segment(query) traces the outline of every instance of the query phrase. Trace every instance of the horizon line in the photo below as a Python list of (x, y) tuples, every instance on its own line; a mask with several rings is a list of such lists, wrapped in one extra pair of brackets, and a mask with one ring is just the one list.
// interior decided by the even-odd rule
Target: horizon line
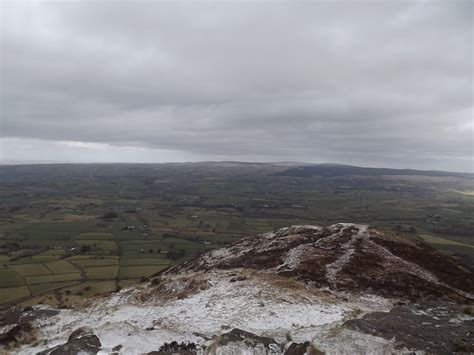
[(251, 161), (229, 160), (213, 160), (191, 161), (178, 161), (156, 162), (105, 162), (100, 162), (86, 161), (82, 162), (60, 161), (37, 160), (33, 161), (22, 161), (8, 160), (4, 161), (0, 160), (0, 166), (17, 166), (40, 165), (121, 165), (142, 165), (175, 164), (191, 164), (214, 163), (254, 164), (282, 165), (286, 164), (296, 166), (319, 166), (323, 165), (330, 166), (338, 166), (355, 167), (369, 169), (380, 169), (403, 170), (430, 172), (442, 172), (474, 175), (474, 172), (470, 171), (457, 171), (433, 169), (398, 168), (390, 167), (383, 167), (367, 166), (337, 163), (312, 163), (301, 161)]

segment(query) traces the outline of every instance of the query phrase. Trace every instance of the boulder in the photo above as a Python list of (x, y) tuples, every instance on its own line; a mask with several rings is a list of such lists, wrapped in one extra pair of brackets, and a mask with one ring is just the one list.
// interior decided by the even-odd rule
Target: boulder
[(183, 342), (179, 343), (175, 341), (170, 342), (172, 343), (166, 343), (162, 345), (158, 351), (153, 351), (146, 354), (149, 355), (172, 355), (176, 354), (185, 355), (194, 355), (200, 352), (200, 347), (193, 343), (185, 343)]
[(18, 343), (27, 344), (33, 342), (35, 339), (35, 335), (34, 320), (47, 318), (58, 314), (59, 312), (55, 310), (35, 309), (31, 307), (27, 307), (23, 309), (16, 307), (12, 307), (6, 311), (0, 319), (0, 344), (5, 345), (12, 343)]
[(102, 344), (97, 336), (93, 334), (91, 330), (87, 328), (83, 327), (76, 330), (70, 335), (68, 341), (64, 344), (54, 347), (38, 353), (38, 355), (76, 355), (97, 354), (101, 349)]

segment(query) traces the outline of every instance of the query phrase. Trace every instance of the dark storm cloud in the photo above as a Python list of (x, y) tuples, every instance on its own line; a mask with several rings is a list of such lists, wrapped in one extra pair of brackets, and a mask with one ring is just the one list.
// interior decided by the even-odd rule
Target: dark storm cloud
[[(80, 2), (2, 1), (1, 75), (2, 100), (1, 115), (1, 136), (16, 142), (42, 140), (38, 154), (47, 142), (80, 142), (109, 144), (109, 153), (103, 159), (120, 160), (120, 147), (139, 147), (140, 151), (169, 150), (178, 152), (174, 159), (187, 159), (193, 154), (202, 159), (233, 159), (331, 161), (370, 165), (383, 165), (472, 170), (473, 138), (472, 105), (472, 1), (326, 2), (114, 2), (105, 0)], [(13, 146), (3, 144), (3, 159), (16, 159)], [(96, 146), (92, 144), (87, 147), (93, 153)]]

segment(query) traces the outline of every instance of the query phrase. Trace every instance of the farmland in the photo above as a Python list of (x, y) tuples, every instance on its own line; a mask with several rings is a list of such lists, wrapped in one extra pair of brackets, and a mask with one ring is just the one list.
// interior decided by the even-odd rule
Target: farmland
[(313, 224), (326, 225), (346, 221), (370, 224), (408, 235), (412, 238), (426, 241), (443, 252), (474, 265), (474, 179), (469, 176), (452, 176), (440, 174), (431, 176), (382, 174), (358, 175), (337, 173), (302, 176), (282, 165), (230, 163), (195, 163), (191, 164), (149, 164), (33, 165), (0, 167), (0, 303), (6, 306), (9, 302), (66, 304), (99, 294), (110, 293), (137, 282), (169, 266), (197, 256), (204, 252), (247, 236), (294, 224)]

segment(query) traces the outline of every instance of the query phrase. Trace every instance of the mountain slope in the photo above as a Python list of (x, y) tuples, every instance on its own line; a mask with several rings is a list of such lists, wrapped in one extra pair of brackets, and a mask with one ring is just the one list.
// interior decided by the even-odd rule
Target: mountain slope
[(341, 223), (325, 228), (314, 226), (295, 226), (270, 233), (247, 238), (229, 247), (210, 252), (196, 260), (165, 271), (162, 274), (180, 273), (192, 271), (241, 268), (265, 271), (284, 276), (293, 277), (319, 288), (327, 287), (333, 290), (370, 293), (392, 298), (397, 297), (414, 300), (419, 298), (448, 299), (456, 301), (472, 300), (473, 296), (469, 292), (474, 290), (474, 281), (471, 270), (440, 254), (434, 249), (423, 243), (416, 243), (406, 238), (373, 229), (363, 225)]
[(290, 168), (281, 172), (274, 173), (273, 175), (278, 176), (304, 177), (319, 176), (324, 176), (328, 177), (357, 175), (360, 176), (373, 176), (398, 175), (446, 177), (457, 177), (469, 179), (474, 179), (474, 174), (470, 173), (454, 172), (427, 170), (403, 169), (381, 168), (360, 167), (356, 166), (335, 164), (319, 164), (315, 165), (306, 165)]

